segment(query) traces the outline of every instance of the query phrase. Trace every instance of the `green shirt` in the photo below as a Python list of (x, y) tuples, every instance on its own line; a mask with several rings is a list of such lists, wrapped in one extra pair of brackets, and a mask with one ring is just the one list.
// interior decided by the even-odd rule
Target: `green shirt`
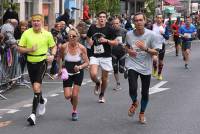
[(30, 62), (38, 62), (42, 61), (47, 58), (46, 54), (47, 54), (49, 48), (50, 48), (56, 45), (55, 44), (53, 37), (51, 33), (43, 29), (39, 33), (35, 33), (33, 30), (33, 28), (30, 28), (23, 33), (19, 43), (19, 46), (27, 48), (32, 48), (33, 45), (37, 45), (37, 49), (38, 48), (35, 52), (32, 52), (28, 53), (27, 60)]

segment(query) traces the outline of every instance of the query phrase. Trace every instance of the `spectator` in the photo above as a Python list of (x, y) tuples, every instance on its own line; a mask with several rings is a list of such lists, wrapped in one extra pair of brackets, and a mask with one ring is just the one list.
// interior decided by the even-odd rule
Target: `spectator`
[(57, 22), (64, 21), (66, 25), (67, 23), (68, 25), (69, 18), (70, 20), (70, 14), (69, 16), (70, 12), (70, 9), (66, 8), (64, 14), (60, 16), (57, 18)]

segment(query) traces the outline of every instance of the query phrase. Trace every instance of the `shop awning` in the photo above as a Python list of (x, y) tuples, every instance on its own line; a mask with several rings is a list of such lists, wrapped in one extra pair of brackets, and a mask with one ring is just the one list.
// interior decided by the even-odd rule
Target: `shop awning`
[(179, 0), (164, 0), (164, 2), (170, 5), (176, 5), (180, 4)]
[(164, 12), (167, 13), (172, 13), (170, 14), (175, 13), (175, 11), (174, 6), (165, 6), (164, 8)]

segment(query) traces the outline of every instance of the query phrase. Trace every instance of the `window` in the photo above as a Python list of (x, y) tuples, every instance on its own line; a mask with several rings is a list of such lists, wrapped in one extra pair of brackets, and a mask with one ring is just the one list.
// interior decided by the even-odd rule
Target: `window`
[(32, 0), (26, 0), (25, 3), (25, 20), (29, 20), (31, 15), (33, 14), (33, 4)]

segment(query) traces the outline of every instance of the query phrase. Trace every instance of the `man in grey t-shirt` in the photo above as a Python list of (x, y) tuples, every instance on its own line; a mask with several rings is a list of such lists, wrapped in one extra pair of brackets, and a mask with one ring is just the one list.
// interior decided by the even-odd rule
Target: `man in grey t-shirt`
[(145, 22), (146, 22), (146, 18), (144, 14), (142, 13), (136, 13), (133, 19), (135, 20), (133, 20), (135, 24), (135, 30), (129, 31), (126, 36), (126, 41), (127, 45), (126, 46), (126, 50), (128, 53), (128, 58), (127, 56), (125, 65), (128, 70), (128, 72), (129, 94), (132, 100), (132, 104), (128, 111), (128, 116), (133, 116), (138, 106), (137, 95), (137, 84), (138, 86), (137, 80), (139, 75), (141, 79), (142, 88), (141, 95), (142, 93), (141, 103), (141, 107), (140, 111), (139, 118), (140, 123), (146, 123), (144, 113), (146, 109), (148, 103), (149, 97), (149, 89), (151, 77), (152, 67), (152, 57), (153, 55), (157, 55), (158, 53), (156, 49), (161, 49), (161, 45), (157, 44), (156, 38), (155, 34), (151, 31), (147, 29), (144, 28)]

